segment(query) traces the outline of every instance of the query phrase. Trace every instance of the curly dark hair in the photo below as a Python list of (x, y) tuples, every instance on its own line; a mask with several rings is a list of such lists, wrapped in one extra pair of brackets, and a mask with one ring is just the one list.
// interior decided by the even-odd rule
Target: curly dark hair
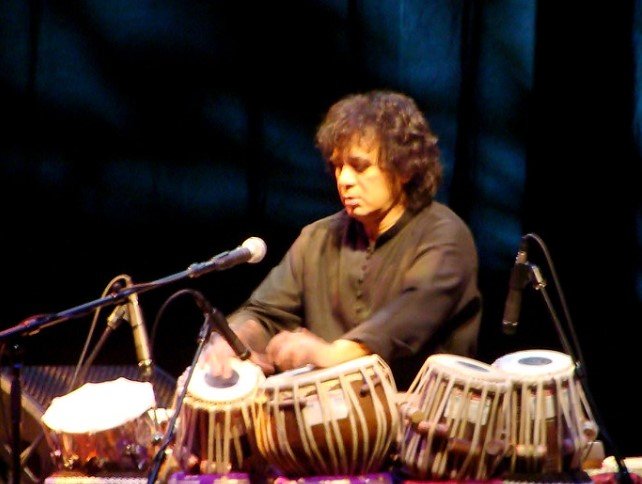
[(442, 166), (440, 160), (440, 151), (437, 145), (438, 138), (431, 130), (429, 123), (417, 106), (414, 100), (403, 94), (390, 91), (376, 90), (361, 94), (352, 94), (340, 100), (330, 107), (316, 134), (316, 144), (329, 165), (338, 153), (345, 153), (354, 141), (355, 137), (366, 137), (373, 132), (379, 146), (379, 165), (381, 169), (408, 181), (403, 184), (407, 208), (413, 211), (417, 211), (431, 203), (436, 193), (442, 178)]

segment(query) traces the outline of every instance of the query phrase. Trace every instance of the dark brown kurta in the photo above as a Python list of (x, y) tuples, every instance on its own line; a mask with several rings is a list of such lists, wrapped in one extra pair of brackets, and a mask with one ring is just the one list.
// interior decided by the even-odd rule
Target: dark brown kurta
[(471, 357), (475, 354), (481, 314), (480, 295), (477, 284), (478, 258), (472, 235), (463, 221), (445, 205), (435, 202), (416, 214), (406, 213), (393, 227), (379, 237), (374, 245), (369, 243), (360, 223), (350, 218), (342, 211), (306, 226), (282, 260), (268, 275), (243, 306), (229, 318), (234, 325), (250, 318), (260, 321), (272, 335), (282, 329), (292, 330), (302, 325), (328, 341), (342, 338), (361, 342), (392, 365), (398, 388), (405, 388), (428, 355), (437, 352), (458, 354)]

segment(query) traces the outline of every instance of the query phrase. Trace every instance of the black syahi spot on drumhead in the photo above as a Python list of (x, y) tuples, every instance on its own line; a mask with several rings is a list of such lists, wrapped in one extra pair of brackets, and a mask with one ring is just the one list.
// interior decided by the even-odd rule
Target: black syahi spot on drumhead
[(521, 364), (531, 366), (543, 366), (551, 364), (552, 360), (549, 358), (541, 356), (531, 356), (527, 357), (521, 358), (517, 361)]
[(214, 376), (207, 373), (204, 378), (205, 383), (212, 387), (219, 388), (228, 388), (236, 385), (239, 379), (239, 374), (233, 369), (232, 374), (229, 378), (225, 378), (221, 376)]

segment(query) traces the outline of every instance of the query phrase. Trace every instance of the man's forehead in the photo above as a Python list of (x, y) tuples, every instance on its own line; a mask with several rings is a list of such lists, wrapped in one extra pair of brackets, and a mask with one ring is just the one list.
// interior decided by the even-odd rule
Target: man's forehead
[(355, 134), (346, 140), (341, 146), (337, 146), (333, 151), (332, 155), (332, 159), (343, 159), (351, 157), (366, 157), (370, 158), (378, 154), (380, 144), (378, 138), (371, 132), (359, 133)]

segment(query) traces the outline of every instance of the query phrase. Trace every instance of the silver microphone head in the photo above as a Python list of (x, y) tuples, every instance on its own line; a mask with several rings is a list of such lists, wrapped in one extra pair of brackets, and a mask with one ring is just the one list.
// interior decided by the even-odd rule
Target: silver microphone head
[(251, 256), (247, 263), (257, 263), (261, 261), (266, 255), (267, 247), (265, 243), (261, 238), (257, 237), (250, 237), (243, 242), (241, 246), (249, 250), (251, 254)]

